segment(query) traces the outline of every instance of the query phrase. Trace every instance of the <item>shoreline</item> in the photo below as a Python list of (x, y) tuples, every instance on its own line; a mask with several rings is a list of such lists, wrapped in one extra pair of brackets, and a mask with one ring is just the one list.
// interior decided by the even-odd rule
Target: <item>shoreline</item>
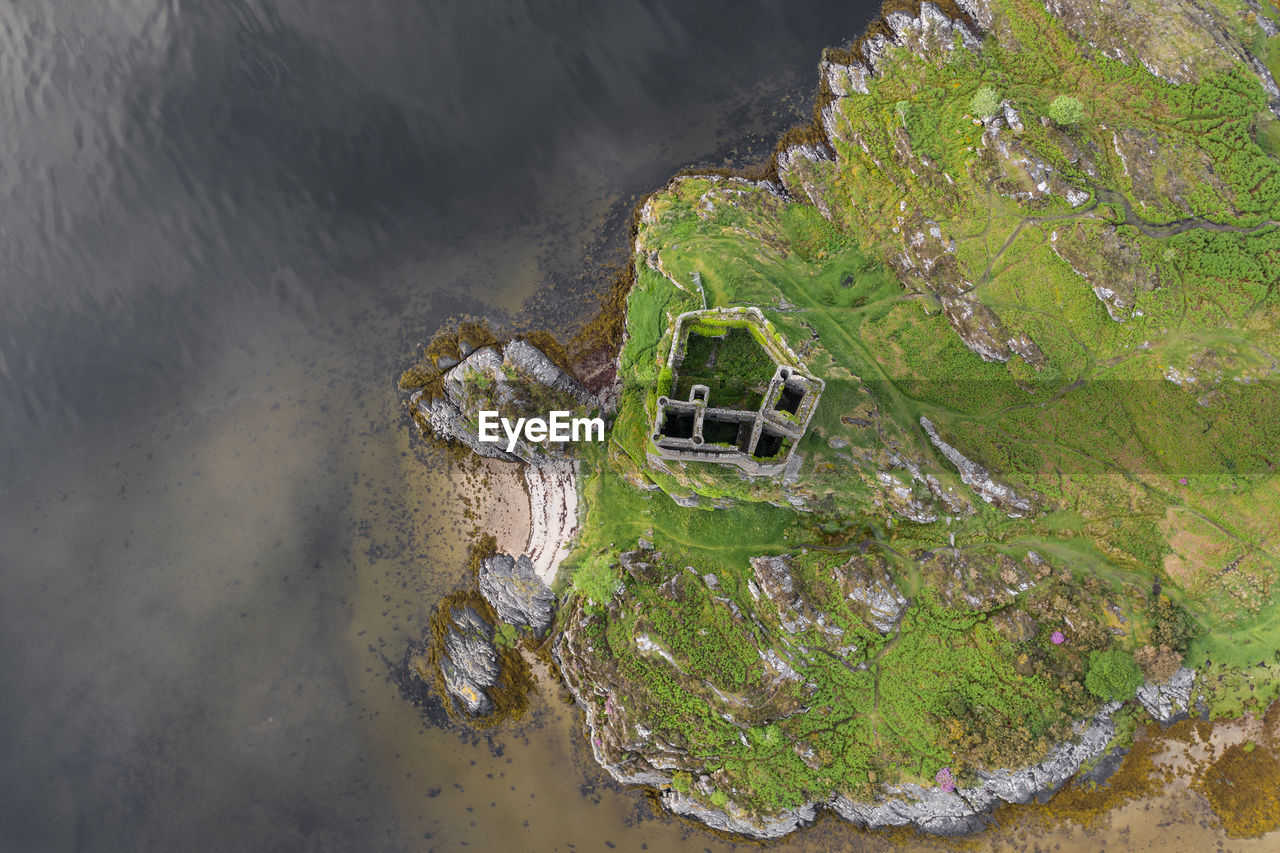
[(518, 464), (482, 457), (475, 457), (476, 463), (473, 471), (465, 471), (455, 465), (453, 481), (454, 487), (471, 502), (477, 528), (495, 537), (498, 551), (518, 556), (528, 544), (530, 528), (529, 500)]
[[(991, 813), (1006, 804), (1043, 803), (1074, 778), (1083, 766), (1107, 753), (1115, 737), (1114, 708), (1103, 708), (1096, 715), (1079, 720), (1076, 737), (1056, 745), (1048, 758), (1037, 764), (1014, 770), (991, 770), (978, 785), (948, 794), (918, 785), (907, 785), (866, 802), (835, 795), (770, 817), (763, 828), (749, 816), (705, 805), (670, 788), (661, 778), (629, 778), (603, 759), (597, 748), (591, 751), (596, 763), (623, 785), (641, 786), (652, 792), (669, 813), (693, 819), (715, 832), (759, 840), (780, 838), (813, 822), (825, 810), (860, 828), (910, 827), (932, 835), (974, 835), (992, 823)], [(492, 487), (504, 509), (491, 508), (478, 522), (498, 537), (499, 549), (515, 555), (528, 554), (539, 577), (550, 587), (578, 531), (577, 463), (560, 459), (541, 466), (525, 465), (522, 485), (513, 471), (514, 463), (489, 463), (485, 467), (502, 469), (502, 483)], [(833, 98), (826, 73), (830, 68), (853, 68), (866, 61), (859, 49), (864, 41), (880, 39), (879, 47), (894, 40), (895, 30), (925, 17), (918, 2), (913, 16), (897, 9), (891, 24), (883, 10), (842, 61), (824, 55), (814, 122), (801, 128), (819, 136), (828, 150), (833, 146), (823, 125), (822, 101)], [(788, 171), (794, 160), (824, 160), (822, 149), (786, 142), (785, 135), (771, 158), (769, 182), (786, 190), (777, 170)], [(596, 722), (589, 696), (581, 695), (566, 678), (565, 682), (582, 711), (589, 742), (594, 740)], [(972, 25), (963, 3), (953, 19), (953, 4), (943, 4), (945, 17), (957, 25)], [(639, 198), (632, 217), (632, 240), (635, 244), (636, 224), (653, 193)], [(526, 512), (524, 525), (511, 517), (513, 501)], [(626, 275), (620, 284), (623, 295), (631, 288)], [(523, 550), (514, 544), (523, 530)], [(706, 176), (726, 177), (711, 169)], [(683, 171), (671, 180), (690, 176)]]
[[(950, 793), (914, 783), (888, 789), (864, 802), (836, 794), (773, 815), (759, 816), (713, 807), (673, 789), (661, 771), (632, 775), (603, 758), (596, 727), (603, 724), (591, 700), (566, 678), (565, 682), (583, 714), (583, 725), (594, 759), (614, 780), (626, 786), (646, 788), (667, 813), (695, 821), (716, 834), (758, 841), (775, 841), (814, 823), (825, 811), (862, 830), (910, 828), (929, 835), (959, 837), (978, 835), (995, 821), (992, 814), (1002, 807), (1046, 802), (1088, 766), (1113, 751), (1118, 730), (1114, 718), (1120, 703), (1103, 704), (1095, 713), (1076, 721), (1074, 736), (1055, 745), (1041, 762), (1017, 768), (994, 768), (982, 773), (979, 784)], [(796, 127), (780, 138), (763, 176), (751, 169), (681, 170), (665, 185), (683, 178), (739, 179), (790, 196), (783, 178), (796, 160), (822, 161), (835, 152), (826, 106), (837, 97), (830, 84), (830, 71), (838, 69), (875, 76), (874, 58), (862, 50), (869, 42), (876, 54), (888, 45), (907, 47), (901, 36), (939, 22), (973, 38), (983, 30), (975, 23), (969, 3), (944, 0), (914, 0), (909, 11), (889, 1), (849, 47), (825, 50), (820, 68), (813, 121)], [(636, 246), (638, 225), (657, 190), (638, 199), (632, 216), (631, 243)], [(1153, 723), (1168, 727), (1192, 711), (1188, 700), (1179, 715), (1163, 718), (1148, 707)]]
[(524, 480), (529, 512), (529, 532), (523, 553), (528, 555), (538, 576), (551, 589), (561, 564), (569, 554), (579, 529), (578, 463), (575, 459), (556, 460), (537, 466), (526, 464), (524, 468)]
[(526, 554), (533, 563), (537, 575), (549, 589), (553, 584), (561, 563), (569, 554), (579, 527), (578, 474), (577, 463), (571, 460), (555, 460), (539, 465), (478, 457), (472, 471), (456, 467), (452, 480), (455, 489), (470, 502), (476, 526), (496, 539), (498, 552), (518, 557)]

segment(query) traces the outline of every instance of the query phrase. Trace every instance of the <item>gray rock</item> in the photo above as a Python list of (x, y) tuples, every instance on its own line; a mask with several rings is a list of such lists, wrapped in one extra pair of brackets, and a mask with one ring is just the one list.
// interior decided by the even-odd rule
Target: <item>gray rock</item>
[(931, 441), (946, 458), (958, 469), (962, 482), (971, 487), (985, 501), (1006, 510), (1013, 517), (1021, 517), (1030, 513), (1032, 509), (1030, 501), (1021, 497), (1008, 486), (994, 481), (985, 467), (968, 459), (955, 448), (941, 439), (932, 422), (926, 416), (920, 416), (920, 422)]
[(863, 604), (867, 609), (867, 619), (881, 634), (886, 634), (893, 630), (905, 609), (908, 603), (883, 567), (877, 566), (865, 577), (859, 574), (853, 577), (861, 583), (855, 583), (848, 594), (849, 599)]
[(711, 807), (694, 798), (669, 789), (662, 793), (662, 803), (673, 812), (700, 820), (715, 829), (759, 839), (778, 838), (814, 821), (818, 807), (823, 805), (854, 824), (867, 829), (910, 826), (928, 834), (952, 836), (975, 832), (991, 822), (987, 814), (1003, 803), (1027, 803), (1048, 798), (1077, 773), (1084, 763), (1104, 753), (1116, 730), (1110, 716), (1120, 705), (1114, 702), (1102, 708), (1097, 716), (1077, 729), (1077, 739), (1056, 748), (1044, 762), (1017, 771), (1001, 770), (987, 774), (980, 784), (948, 793), (940, 788), (910, 784), (889, 788), (889, 794), (870, 802), (858, 802), (837, 794), (827, 800), (770, 815), (757, 816), (738, 812), (731, 801), (723, 810)]
[(592, 405), (595, 401), (593, 396), (579, 382), (557, 366), (542, 351), (525, 341), (518, 340), (507, 343), (503, 350), (504, 363), (522, 370), (542, 384), (568, 394), (581, 405)]
[(823, 147), (800, 144), (791, 146), (777, 155), (777, 166), (778, 172), (785, 185), (795, 190), (799, 187), (826, 218), (831, 218), (831, 212), (823, 195), (816, 184), (812, 180), (812, 165), (831, 161), (831, 155)]
[(1266, 16), (1263, 12), (1262, 8), (1256, 0), (1246, 0), (1246, 2), (1255, 15), (1255, 22), (1263, 32), (1265, 36), (1269, 38), (1280, 34), (1280, 27)]
[(989, 773), (979, 785), (949, 793), (938, 787), (927, 788), (910, 784), (891, 789), (890, 796), (871, 803), (859, 803), (837, 795), (827, 803), (841, 817), (867, 829), (911, 825), (924, 832), (939, 835), (959, 835), (975, 831), (989, 823), (985, 815), (1002, 803), (1026, 803), (1052, 795), (1076, 773), (1085, 762), (1103, 753), (1116, 731), (1110, 715), (1120, 706), (1117, 702), (1103, 707), (1091, 721), (1078, 728), (1077, 740), (1057, 746), (1044, 762), (1019, 770), (1002, 770)]
[(1191, 707), (1191, 696), (1196, 674), (1194, 669), (1181, 667), (1165, 682), (1149, 682), (1141, 686), (1136, 693), (1140, 703), (1154, 719), (1162, 723), (1169, 723), (1184, 716)]
[(963, 21), (951, 19), (934, 4), (927, 1), (920, 4), (919, 15), (914, 17), (904, 12), (891, 12), (884, 17), (898, 44), (920, 55), (943, 55), (953, 50), (957, 39), (968, 49), (976, 51), (981, 46), (976, 36)]
[[(629, 709), (615, 700), (610, 684), (589, 677), (581, 665), (582, 656), (594, 654), (581, 631), (593, 617), (578, 610), (552, 648), (570, 691), (584, 712), (585, 725), (596, 759), (617, 782), (658, 787), (663, 804), (675, 813), (694, 818), (720, 830), (762, 840), (778, 838), (814, 820), (819, 808), (827, 807), (845, 819), (867, 828), (913, 826), (929, 834), (952, 835), (975, 831), (990, 822), (987, 814), (1003, 803), (1025, 803), (1050, 797), (1088, 762), (1104, 754), (1116, 731), (1111, 717), (1120, 703), (1103, 706), (1095, 717), (1077, 724), (1075, 738), (1054, 748), (1043, 762), (1017, 770), (995, 770), (981, 775), (978, 784), (949, 793), (939, 787), (915, 785), (892, 786), (874, 800), (861, 803), (838, 794), (824, 795), (798, 808), (760, 815), (741, 810), (732, 798), (720, 809), (707, 803), (716, 786), (680, 745), (669, 743), (631, 718)], [(785, 555), (752, 558), (754, 576), (746, 585), (759, 607), (777, 606), (788, 634), (802, 619), (822, 630), (819, 617), (798, 594), (798, 585)], [(881, 610), (884, 618), (900, 605), (900, 595), (880, 564), (857, 567), (842, 566), (835, 575), (847, 595), (855, 582), (869, 591), (862, 596)], [(765, 668), (765, 684), (779, 687), (804, 680), (784, 656), (792, 646), (783, 639), (781, 651), (765, 647), (758, 651)], [(647, 633), (635, 637), (638, 650), (676, 666), (669, 652)], [(670, 788), (676, 770), (695, 774), (695, 790), (685, 795)], [(690, 576), (680, 570), (671, 583)]]
[(823, 60), (820, 64), (820, 74), (836, 97), (844, 97), (855, 93), (862, 94), (869, 94), (867, 80), (871, 73), (869, 69), (861, 63), (857, 62), (847, 65), (838, 64)]
[(444, 393), (428, 401), (420, 390), (410, 398), (410, 403), (418, 412), (434, 435), (441, 439), (457, 441), (481, 456), (509, 461), (520, 461), (521, 456), (505, 451), (502, 444), (481, 442), (469, 423), (463, 409), (466, 398), (464, 387), (469, 374), (477, 373), (487, 375), (497, 381), (501, 378), (502, 358), (494, 347), (484, 347), (471, 353), (444, 375)]
[(527, 555), (521, 555), (518, 559), (506, 554), (494, 554), (482, 560), (477, 577), (478, 585), (483, 596), (495, 610), (502, 621), (515, 626), (527, 626), (540, 636), (550, 626), (556, 596), (537, 575), (533, 563)]
[(462, 607), (451, 611), (451, 625), (445, 639), (443, 652), (440, 662), (441, 671), (447, 692), (458, 700), (469, 713), (476, 716), (488, 714), (493, 708), (493, 703), (483, 689), (497, 684), (500, 672), (497, 660), (497, 652), (492, 641), (492, 627), (471, 607)]
[(506, 452), (500, 444), (480, 442), (477, 436), (465, 422), (460, 406), (447, 396), (427, 400), (419, 390), (410, 399), (410, 403), (422, 417), (431, 431), (437, 438), (456, 441), (466, 446), (478, 455), (518, 463), (522, 459), (515, 454)]
[(890, 474), (882, 471), (877, 473), (877, 479), (885, 489), (883, 494), (886, 502), (892, 509), (911, 521), (922, 524), (935, 522), (938, 516), (932, 501), (923, 500), (915, 495), (912, 488), (898, 480)]
[(1019, 114), (1009, 101), (1005, 100), (1001, 104), (1004, 120), (1007, 126), (1017, 134), (1022, 134), (1025, 130)]
[(728, 805), (724, 810), (705, 805), (697, 799), (673, 790), (663, 791), (662, 798), (663, 805), (676, 814), (697, 819), (712, 828), (724, 832), (734, 833), (758, 839), (770, 839), (782, 837), (798, 828), (812, 823), (816, 817), (816, 807), (812, 804), (806, 804), (795, 810), (786, 810), (777, 814), (759, 817), (731, 812)]
[(535, 465), (545, 464), (561, 452), (546, 444), (531, 444), (521, 439), (510, 453), (505, 448), (505, 440), (496, 443), (480, 441), (471, 422), (475, 414), (466, 410), (468, 404), (466, 386), (468, 376), (475, 374), (487, 376), (493, 382), (494, 396), (500, 406), (508, 404), (518, 395), (518, 386), (507, 378), (509, 369), (514, 369), (525, 377), (569, 396), (581, 406), (594, 406), (597, 401), (578, 381), (555, 365), (545, 354), (528, 342), (516, 340), (499, 347), (485, 346), (472, 352), (445, 373), (443, 394), (427, 400), (421, 390), (410, 397), (410, 405), (417, 410), (433, 434), (442, 439), (457, 441), (481, 456), (508, 461), (523, 461)]

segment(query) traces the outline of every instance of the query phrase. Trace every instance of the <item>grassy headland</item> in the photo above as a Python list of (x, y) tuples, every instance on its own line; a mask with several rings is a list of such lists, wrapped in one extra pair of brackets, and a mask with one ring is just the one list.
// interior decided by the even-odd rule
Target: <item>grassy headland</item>
[[(627, 297), (621, 404), (607, 449), (586, 453), (584, 535), (566, 570), (584, 574), (563, 616), (565, 677), (594, 708), (597, 754), (610, 765), (659, 774), (672, 789), (739, 814), (767, 815), (837, 793), (860, 797), (891, 783), (972, 780), (974, 770), (1035, 762), (1099, 704), (1097, 661), (1140, 660), (1154, 680), (1182, 659), (1203, 672), (1198, 691), (1215, 715), (1263, 710), (1280, 686), (1280, 607), (1276, 603), (1280, 361), (1280, 182), (1276, 122), (1256, 74), (1218, 42), (1254, 30), (1178, 31), (1209, 57), (1187, 65), (1177, 83), (1088, 47), (1074, 26), (1031, 0), (991, 0), (980, 41), (926, 36), (879, 52), (874, 74), (860, 74), (852, 51), (833, 52), (824, 70), (823, 143), (782, 167), (784, 189), (722, 177), (683, 176), (649, 199), (638, 222), (634, 283)], [(711, 463), (662, 463), (650, 453), (650, 427), (675, 316), (703, 305), (758, 306), (827, 390), (799, 451), (803, 467), (783, 480), (753, 478)], [(943, 441), (1032, 510), (1018, 511), (946, 456)], [(1275, 37), (1246, 43), (1274, 65)]]

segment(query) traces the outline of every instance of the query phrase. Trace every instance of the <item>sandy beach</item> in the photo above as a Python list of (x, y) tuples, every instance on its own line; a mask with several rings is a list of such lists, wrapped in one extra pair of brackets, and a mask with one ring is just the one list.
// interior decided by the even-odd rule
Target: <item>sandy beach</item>
[(577, 463), (571, 460), (558, 460), (539, 466), (525, 466), (525, 477), (529, 507), (530, 529), (525, 552), (533, 562), (538, 575), (550, 587), (564, 558), (568, 556), (571, 543), (578, 530)]
[(535, 466), (490, 459), (477, 459), (453, 468), (453, 486), (466, 498), (478, 529), (496, 536), (498, 551), (516, 556), (527, 554), (533, 562), (538, 576), (550, 587), (562, 560), (569, 554), (569, 545), (578, 528), (577, 479), (576, 464), (571, 461), (554, 461)]

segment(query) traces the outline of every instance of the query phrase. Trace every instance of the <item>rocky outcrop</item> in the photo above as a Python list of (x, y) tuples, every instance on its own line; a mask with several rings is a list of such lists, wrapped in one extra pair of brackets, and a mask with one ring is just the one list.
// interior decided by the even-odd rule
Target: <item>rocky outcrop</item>
[[(986, 0), (957, 0), (964, 15), (951, 18), (934, 3), (922, 2), (916, 15), (903, 11), (887, 12), (878, 31), (861, 41), (853, 53), (823, 60), (818, 71), (833, 100), (822, 108), (819, 122), (827, 138), (826, 144), (795, 145), (778, 155), (778, 171), (783, 183), (798, 198), (807, 198), (830, 220), (848, 218), (847, 203), (833, 196), (822, 177), (838, 170), (830, 161), (830, 151), (849, 151), (900, 189), (905, 205), (914, 193), (945, 197), (955, 182), (913, 146), (902, 127), (891, 150), (870, 147), (840, 108), (840, 100), (870, 93), (872, 78), (891, 72), (891, 66), (905, 55), (940, 64), (959, 46), (981, 52), (978, 31), (1015, 47), (1019, 39), (1003, 11)], [(1244, 65), (1255, 72), (1274, 110), (1280, 116), (1280, 88), (1265, 64), (1250, 52), (1256, 26), (1259, 39), (1280, 28), (1259, 5), (1253, 14), (1229, 20), (1217, 6), (1190, 0), (1044, 0), (1047, 11), (1092, 51), (1144, 68), (1174, 83), (1191, 82)], [(1038, 209), (1056, 198), (1081, 211), (1094, 197), (1101, 174), (1102, 153), (1042, 117), (1049, 145), (1024, 133), (1023, 117), (1007, 100), (986, 124), (974, 167), (988, 173), (976, 177), (998, 193)], [(1036, 345), (1005, 310), (995, 310), (978, 296), (985, 284), (976, 270), (942, 257), (935, 247), (912, 245), (922, 232), (904, 207), (896, 215), (905, 250), (891, 253), (887, 260), (907, 288), (933, 294), (964, 344), (986, 361), (1008, 361), (1015, 352), (1037, 367), (1044, 362)], [(1124, 128), (1116, 134), (1115, 149), (1127, 179), (1125, 185), (1148, 217), (1163, 220), (1193, 215), (1192, 197), (1213, 194), (1217, 205), (1231, 209), (1236, 196), (1214, 168), (1208, 154), (1176, 137)], [(1131, 288), (1148, 289), (1150, 277), (1128, 265), (1140, 280), (1110, 284), (1105, 276), (1089, 276), (1083, 265), (1070, 261), (1087, 279), (1114, 319), (1125, 319), (1134, 312)], [(906, 517), (923, 518), (927, 511), (902, 501)], [(1048, 150), (1065, 156), (1066, 165), (1045, 155)]]
[(1152, 717), (1162, 723), (1171, 723), (1185, 715), (1191, 706), (1191, 696), (1196, 674), (1194, 669), (1182, 667), (1164, 682), (1149, 682), (1138, 688), (1137, 699)]
[(944, 56), (955, 49), (958, 44), (971, 51), (980, 50), (981, 43), (970, 27), (962, 20), (949, 18), (936, 4), (927, 1), (920, 4), (919, 14), (913, 16), (905, 12), (891, 12), (883, 18), (893, 34), (893, 40), (899, 46), (918, 54), (931, 54)]
[(840, 795), (767, 816), (755, 816), (738, 811), (730, 800), (724, 809), (711, 808), (695, 798), (672, 790), (663, 791), (661, 802), (673, 812), (702, 821), (712, 828), (762, 840), (778, 838), (814, 822), (819, 807), (826, 807), (844, 819), (867, 830), (909, 826), (928, 834), (948, 836), (964, 835), (982, 829), (990, 823), (989, 813), (1005, 803), (1023, 804), (1045, 800), (1072, 778), (1086, 763), (1104, 754), (1116, 731), (1111, 716), (1120, 705), (1114, 702), (1103, 707), (1095, 717), (1077, 727), (1077, 738), (1056, 748), (1044, 762), (1018, 770), (999, 770), (986, 774), (979, 784), (949, 792), (940, 787), (927, 787), (911, 784), (890, 788), (886, 795), (869, 802), (856, 801)]
[(864, 607), (866, 620), (882, 634), (887, 634), (895, 628), (908, 603), (882, 564), (869, 564), (866, 560), (852, 559), (838, 573), (848, 598)]
[(872, 71), (864, 64), (856, 61), (848, 64), (842, 64), (824, 60), (820, 65), (820, 75), (826, 82), (828, 87), (836, 97), (844, 97), (854, 93), (863, 94), (869, 94), (867, 80)]
[(1072, 207), (1078, 207), (1090, 198), (1089, 192), (1074, 186), (1056, 169), (1032, 149), (1019, 140), (1002, 131), (1007, 127), (1016, 131), (1022, 124), (1015, 110), (1006, 102), (1003, 111), (987, 121), (982, 138), (981, 154), (989, 173), (987, 177), (993, 188), (1003, 196), (1023, 202), (1037, 201), (1049, 196), (1062, 197)]
[(788, 186), (801, 188), (809, 199), (827, 219), (831, 219), (832, 213), (813, 179), (814, 164), (833, 163), (831, 155), (825, 148), (807, 145), (794, 145), (779, 153), (777, 159), (777, 169), (781, 180)]
[(460, 443), (481, 456), (509, 461), (521, 461), (539, 466), (564, 455), (565, 448), (553, 442), (536, 444), (520, 439), (511, 451), (506, 450), (507, 441), (481, 442), (476, 420), (478, 410), (485, 409), (516, 415), (528, 408), (534, 398), (545, 405), (535, 406), (543, 418), (551, 407), (567, 410), (596, 406), (596, 400), (579, 382), (552, 362), (545, 354), (526, 341), (515, 340), (502, 345), (487, 346), (475, 350), (443, 375), (443, 391), (431, 397), (419, 390), (410, 397), (410, 404), (425, 425), (437, 438)]
[(495, 554), (482, 559), (477, 577), (480, 592), (493, 608), (501, 621), (511, 625), (529, 627), (538, 635), (543, 634), (552, 621), (555, 596), (535, 572), (533, 563), (526, 554), (516, 558), (506, 554)]
[(904, 11), (889, 12), (883, 19), (890, 34), (876, 33), (862, 42), (861, 51), (867, 66), (875, 73), (881, 72), (887, 55), (894, 49), (902, 48), (921, 56), (936, 57), (940, 63), (959, 45), (973, 51), (980, 50), (981, 42), (971, 28), (962, 20), (949, 18), (935, 3), (921, 2), (918, 14), (914, 16)]
[(578, 381), (556, 365), (541, 351), (525, 340), (513, 340), (503, 347), (503, 364), (525, 374), (545, 386), (571, 397), (580, 405), (589, 406), (594, 404), (595, 399)]
[(902, 482), (889, 473), (882, 471), (876, 474), (877, 481), (884, 487), (883, 495), (885, 504), (899, 514), (911, 521), (921, 524), (927, 524), (937, 521), (938, 515), (932, 501), (917, 495), (912, 487)]
[[(1139, 63), (1153, 74), (1174, 83), (1194, 82), (1211, 73), (1228, 71), (1238, 62), (1254, 69), (1273, 99), (1280, 96), (1273, 77), (1234, 33), (1223, 13), (1211, 3), (1202, 3), (1195, 0), (1045, 0), (1046, 9), (1061, 21), (1067, 30), (1103, 54), (1126, 63)], [(1258, 25), (1263, 34), (1275, 24), (1267, 21)]]
[[(930, 523), (937, 520), (937, 503), (949, 513), (956, 516), (973, 515), (973, 506), (950, 486), (946, 487), (932, 474), (924, 471), (921, 462), (906, 455), (891, 452), (886, 457), (894, 469), (904, 470), (910, 475), (912, 482), (924, 487), (936, 502), (932, 508), (925, 504), (923, 496), (912, 486), (905, 496), (900, 489), (904, 487), (900, 480), (885, 471), (877, 472), (877, 481), (893, 490), (887, 501), (889, 506), (912, 520), (921, 523)], [(909, 500), (904, 509), (901, 501), (909, 495)]]
[(1138, 247), (1122, 238), (1113, 225), (1101, 223), (1077, 223), (1056, 229), (1050, 234), (1050, 244), (1054, 252), (1088, 283), (1113, 320), (1121, 323), (1133, 316), (1137, 295), (1153, 290), (1160, 285), (1159, 273), (1145, 263)]
[[(773, 557), (751, 557), (751, 567), (754, 571), (755, 579), (749, 590), (757, 602), (762, 595), (776, 608), (778, 623), (787, 634), (794, 635), (813, 628), (839, 648), (844, 641), (844, 633), (822, 608), (815, 607), (800, 589), (792, 570), (790, 554)], [(854, 558), (835, 572), (835, 577), (851, 601), (858, 603), (869, 612), (868, 622), (884, 633), (895, 624), (906, 603), (882, 566), (865, 567), (862, 558)], [(785, 673), (790, 667), (775, 666)], [(887, 622), (888, 628), (880, 629)]]
[(939, 835), (961, 835), (980, 829), (990, 821), (984, 816), (1003, 803), (1025, 804), (1049, 796), (1060, 788), (1088, 761), (1102, 754), (1116, 732), (1111, 716), (1120, 704), (1113, 703), (1103, 707), (1098, 715), (1078, 727), (1076, 740), (1057, 747), (1044, 762), (1019, 770), (1001, 770), (988, 773), (978, 785), (949, 792), (940, 787), (905, 785), (891, 790), (888, 796), (871, 803), (856, 802), (837, 795), (827, 805), (843, 818), (865, 828), (912, 826), (927, 833)]
[(932, 443), (958, 470), (962, 481), (973, 489), (984, 501), (1007, 511), (1011, 517), (1023, 517), (1031, 512), (1032, 506), (1030, 501), (1020, 496), (1008, 486), (994, 481), (985, 467), (968, 459), (955, 448), (942, 439), (931, 421), (926, 416), (920, 416), (920, 422)]
[(471, 607), (464, 606), (451, 611), (451, 618), (440, 659), (440, 668), (446, 690), (472, 716), (482, 716), (493, 710), (493, 703), (484, 690), (498, 684), (500, 673), (496, 649), (492, 642), (493, 629), (484, 618)]
[(815, 804), (806, 804), (794, 810), (785, 810), (777, 814), (759, 817), (740, 812), (728, 805), (723, 810), (707, 806), (695, 798), (673, 790), (663, 791), (661, 798), (663, 805), (676, 814), (698, 820), (713, 829), (763, 840), (782, 837), (798, 828), (814, 823), (818, 809)]
[[(981, 49), (981, 41), (966, 22), (948, 17), (937, 5), (927, 1), (920, 4), (918, 15), (912, 15), (901, 11), (891, 12), (883, 18), (887, 33), (877, 32), (860, 44), (861, 61), (836, 62), (825, 60), (820, 64), (820, 72), (832, 94), (838, 98), (856, 94), (868, 94), (868, 80), (882, 71), (887, 56), (894, 50), (905, 49), (918, 55), (942, 58), (955, 51), (957, 44), (974, 51)], [(795, 145), (780, 152), (777, 159), (778, 172), (784, 186), (797, 196), (803, 192), (829, 220), (833, 214), (816, 183), (817, 171), (814, 167), (831, 161), (832, 141), (827, 146)], [(830, 141), (838, 137), (838, 115), (833, 104), (828, 104), (821, 112), (820, 122)]]
[[(1119, 703), (1104, 706), (1097, 715), (1077, 724), (1073, 738), (1053, 748), (1044, 759), (1028, 767), (979, 772), (977, 783), (951, 791), (943, 787), (906, 784), (885, 787), (865, 802), (834, 793), (796, 808), (761, 814), (734, 801), (734, 779), (704, 763), (681, 730), (654, 724), (653, 709), (661, 697), (634, 690), (621, 661), (619, 643), (632, 643), (642, 656), (694, 694), (702, 696), (723, 719), (740, 729), (742, 738), (764, 723), (807, 712), (813, 687), (798, 670), (805, 658), (820, 655), (842, 660), (855, 672), (867, 668), (848, 655), (851, 637), (830, 619), (832, 579), (851, 612), (885, 635), (895, 632), (908, 605), (881, 556), (860, 553), (820, 570), (816, 587), (812, 568), (801, 570), (800, 555), (773, 555), (751, 558), (752, 575), (745, 586), (755, 606), (741, 608), (717, 596), (722, 583), (716, 576), (666, 562), (658, 550), (636, 550), (620, 555), (623, 572), (637, 583), (657, 586), (662, 596), (678, 601), (703, 588), (733, 613), (732, 622), (753, 637), (764, 665), (763, 677), (742, 693), (726, 692), (690, 674), (689, 661), (639, 617), (631, 634), (609, 635), (601, 628), (635, 604), (622, 593), (607, 605), (608, 615), (573, 601), (552, 652), (581, 710), (594, 756), (617, 782), (658, 787), (665, 807), (719, 830), (758, 839), (777, 838), (814, 821), (823, 807), (867, 829), (910, 826), (931, 834), (952, 835), (975, 831), (988, 823), (987, 814), (1002, 804), (1046, 799), (1086, 764), (1105, 752), (1116, 731), (1111, 718)], [(945, 549), (922, 557), (920, 571), (951, 607), (986, 611), (1003, 607), (1036, 585), (1035, 576), (1050, 571), (1038, 555), (1029, 551), (1021, 564), (998, 554), (991, 572), (992, 555), (965, 555)], [(1025, 623), (996, 626), (1027, 641), (1035, 637), (1036, 620), (1018, 610)], [(825, 607), (815, 606), (820, 594), (827, 594)], [(795, 743), (796, 752), (804, 759), (803, 742)], [(713, 806), (715, 795), (728, 798)]]

